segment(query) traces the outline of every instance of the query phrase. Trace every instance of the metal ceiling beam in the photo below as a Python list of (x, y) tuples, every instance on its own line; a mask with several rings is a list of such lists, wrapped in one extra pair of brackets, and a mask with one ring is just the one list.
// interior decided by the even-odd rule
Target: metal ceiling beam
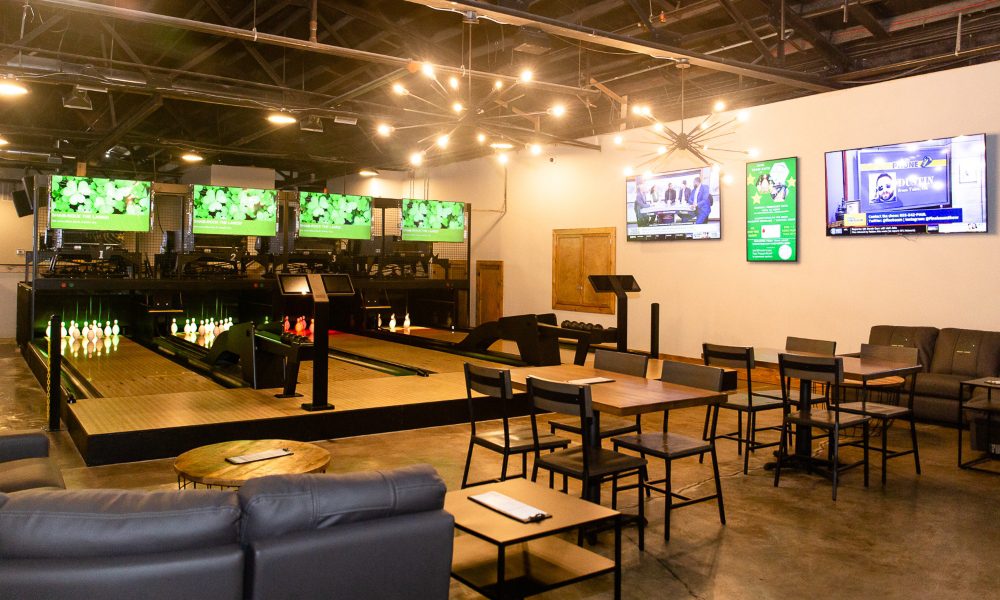
[(714, 70), (821, 92), (837, 89), (839, 85), (824, 78), (804, 73), (770, 67), (752, 65), (618, 34), (473, 0), (405, 0), (409, 2), (439, 9), (460, 12), (459, 8), (473, 10), (478, 14), (506, 24), (533, 27), (551, 34), (570, 38), (581, 42), (609, 47), (665, 59), (688, 59), (691, 64)]
[(64, 21), (64, 15), (60, 14), (56, 14), (51, 16), (40, 25), (27, 33), (21, 38), (12, 44), (13, 47), (0, 53), (0, 62), (4, 62), (17, 55), (18, 51), (15, 47), (24, 47), (29, 45), (38, 37)]
[(95, 158), (116, 144), (134, 128), (140, 124), (149, 116), (160, 108), (162, 104), (162, 96), (154, 95), (136, 109), (123, 121), (119, 123), (116, 127), (109, 131), (87, 151), (88, 159)]
[[(817, 50), (829, 59), (830, 63), (844, 70), (849, 70), (852, 62), (849, 56), (837, 46), (826, 38), (809, 20), (788, 7), (780, 0), (757, 0), (757, 3), (774, 14), (776, 21), (783, 22), (792, 27), (798, 35), (806, 40)], [(776, 24), (776, 28), (780, 30), (780, 24)], [(782, 15), (782, 7), (784, 7), (784, 11)]]
[[(186, 29), (202, 33), (303, 51), (401, 67), (420, 62), (414, 59), (398, 57), (326, 44), (312, 42), (261, 32), (255, 32), (234, 27), (196, 21), (165, 15), (113, 6), (108, 6), (80, 0), (34, 0), (36, 4), (57, 7), (67, 10), (97, 15), (105, 17), (180, 29)], [(445, 74), (471, 76), (479, 79), (490, 80), (500, 79), (509, 82), (517, 81), (516, 77), (460, 68), (446, 65), (434, 65), (437, 71)], [(600, 95), (600, 91), (549, 83), (542, 81), (534, 81), (532, 87), (560, 93), (578, 95)]]
[(877, 18), (865, 7), (861, 5), (853, 4), (849, 6), (849, 14), (870, 32), (877, 39), (885, 39), (889, 37), (889, 33)]
[(770, 49), (757, 34), (754, 29), (732, 1), (733, 0), (719, 0), (723, 8), (740, 28), (745, 35), (759, 52), (761, 56), (768, 64), (772, 64), (773, 60)]

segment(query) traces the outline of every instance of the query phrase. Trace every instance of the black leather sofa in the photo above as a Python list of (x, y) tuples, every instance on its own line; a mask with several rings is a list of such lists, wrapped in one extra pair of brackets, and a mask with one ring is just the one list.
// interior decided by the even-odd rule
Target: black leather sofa
[(210, 598), (214, 600), (304, 598), (445, 599), (448, 595), (453, 536), (453, 518), (442, 510), (445, 485), (431, 467), (424, 465), (389, 471), (339, 475), (272, 476), (249, 481), (239, 492), (194, 490), (151, 492), (111, 490), (62, 490), (38, 489), (0, 494), (0, 596), (7, 598), (77, 599), (82, 598), (127, 599)]
[(879, 325), (871, 328), (869, 340), (871, 344), (911, 347), (918, 348), (920, 362), (924, 369), (917, 375), (915, 381), (913, 410), (916, 418), (922, 421), (958, 425), (958, 399), (960, 383), (966, 380), (1000, 375), (1000, 332), (952, 328), (945, 328)]

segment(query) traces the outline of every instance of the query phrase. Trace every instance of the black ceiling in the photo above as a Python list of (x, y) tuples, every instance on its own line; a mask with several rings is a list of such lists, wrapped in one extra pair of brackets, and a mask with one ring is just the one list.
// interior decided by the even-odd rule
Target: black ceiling
[[(705, 114), (716, 98), (741, 107), (995, 59), (1000, 55), (1000, 1), (860, 0), (596, 0), (402, 1), (297, 0), (257, 2), (242, 0), (143, 1), (3, 0), (0, 4), (0, 74), (14, 75), (31, 90), (20, 99), (0, 99), (0, 134), (10, 142), (0, 154), (2, 165), (72, 173), (77, 162), (88, 162), (88, 172), (176, 180), (186, 167), (179, 154), (195, 149), (211, 164), (267, 166), (279, 170), (282, 186), (311, 185), (364, 167), (407, 168), (409, 154), (423, 149), (427, 163), (454, 161), (489, 152), (488, 142), (503, 139), (518, 148), (534, 143), (572, 143), (583, 137), (649, 123), (629, 114), (628, 106), (651, 105), (657, 118), (671, 120), (680, 116), (679, 58), (693, 65), (685, 73), (685, 114)], [(266, 114), (283, 108), (301, 120), (319, 118), (323, 132), (267, 123)], [(91, 111), (63, 107), (76, 85), (86, 87)], [(525, 67), (535, 72), (531, 84), (514, 81)], [(396, 128), (388, 138), (375, 133), (379, 122)], [(436, 65), (433, 80), (420, 71), (425, 61)], [(561, 119), (547, 112), (558, 103), (568, 110)], [(316, 42), (310, 42), (310, 20), (316, 11)], [(446, 149), (434, 144), (441, 134), (451, 134)], [(393, 94), (393, 84), (404, 85), (408, 95)], [(460, 80), (457, 92), (448, 84), (452, 76)]]

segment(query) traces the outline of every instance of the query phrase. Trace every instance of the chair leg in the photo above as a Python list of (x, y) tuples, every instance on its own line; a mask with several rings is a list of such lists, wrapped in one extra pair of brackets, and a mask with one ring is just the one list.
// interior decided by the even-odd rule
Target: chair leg
[(467, 487), (468, 479), (473, 451), (474, 443), (470, 437), (470, 441), (465, 464), (464, 469), (461, 487), (465, 488)]
[(743, 451), (743, 419), (741, 414), (737, 413), (737, 423), (738, 427), (737, 436), (737, 445), (738, 455), (742, 455)]
[(782, 460), (782, 456), (786, 453), (787, 447), (787, 438), (788, 424), (783, 421), (782, 425), (779, 443), (774, 472), (774, 486), (778, 488), (780, 477), (781, 466)]
[[(538, 470), (537, 457), (533, 464), (531, 476), (531, 481), (536, 482)], [(550, 473), (550, 487), (552, 487), (551, 484), (551, 470)]]
[(754, 413), (748, 411), (747, 422), (747, 436), (748, 440), (746, 444), (746, 450), (743, 456), (744, 460), (743, 463), (743, 473), (744, 475), (748, 474), (749, 455), (754, 449), (755, 440), (754, 436), (755, 418)]
[(567, 475), (563, 474), (562, 479), (562, 492), (564, 493), (568, 493), (568, 480)]
[[(864, 487), (869, 487), (869, 422), (866, 421), (863, 425), (864, 442), (863, 446), (864, 482)], [(884, 482), (885, 456), (885, 452), (883, 452), (883, 484)]]
[(712, 444), (711, 455), (713, 466), (714, 476), (716, 488), (717, 501), (721, 525), (726, 525), (726, 522), (723, 495), (715, 446)]
[(644, 534), (645, 524), (643, 490), (646, 477), (646, 471), (644, 466), (638, 474), (639, 482), (637, 490), (638, 510), (638, 547), (640, 551), (644, 551)]
[(887, 447), (888, 430), (889, 420), (884, 420), (882, 424), (882, 430), (881, 435), (882, 441), (881, 464), (882, 473), (881, 476), (881, 482), (882, 486), (885, 486), (887, 481), (887, 475), (888, 445)]
[(527, 452), (522, 452), (522, 464), (521, 477), (524, 478), (527, 476)]
[[(705, 416), (703, 427), (703, 440), (708, 441), (709, 426), (711, 415), (713, 408), (712, 406), (707, 406)], [(664, 432), (666, 431), (664, 428)]]
[[(703, 440), (709, 441), (709, 431), (710, 419), (717, 418), (718, 410), (718, 406), (707, 406), (706, 409), (705, 422), (703, 428)], [(704, 454), (699, 454), (699, 464), (702, 464), (704, 459)], [(666, 421), (664, 421), (663, 433), (667, 434), (667, 426)], [(667, 412), (665, 410), (664, 414), (666, 419)]]
[[(833, 492), (833, 501), (836, 501), (839, 470), (839, 427), (835, 426), (831, 438), (830, 444), (832, 452), (831, 460)], [(866, 481), (867, 479), (867, 451), (866, 449), (865, 457)], [(865, 443), (865, 448), (867, 448), (867, 429), (865, 429), (866, 440)]]
[(507, 480), (507, 474), (509, 458), (509, 451), (505, 450), (502, 455), (501, 481)]
[[(921, 472), (918, 449), (917, 438), (917, 434), (915, 426), (914, 414), (911, 409), (910, 416), (910, 427), (912, 446), (914, 458), (916, 472), (919, 476)], [(959, 427), (961, 427), (961, 423), (959, 423)]]
[(664, 483), (665, 489), (665, 506), (664, 529), (664, 537), (665, 541), (669, 541), (670, 535), (670, 528), (673, 496), (672, 496), (671, 473), (671, 460), (665, 460), (665, 479)]
[(611, 508), (616, 511), (617, 508), (618, 481), (618, 474), (614, 474), (612, 477), (612, 491)]

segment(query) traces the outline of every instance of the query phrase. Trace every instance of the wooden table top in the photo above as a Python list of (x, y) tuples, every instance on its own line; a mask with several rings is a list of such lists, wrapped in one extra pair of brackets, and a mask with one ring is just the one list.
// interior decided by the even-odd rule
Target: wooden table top
[[(259, 440), (240, 440), (218, 443), (193, 449), (178, 456), (174, 463), (174, 471), (183, 479), (198, 484), (225, 487), (239, 487), (250, 479), (267, 475), (315, 473), (325, 471), (331, 460), (329, 452), (321, 447), (310, 443), (276, 439)], [(290, 455), (243, 464), (232, 464), (224, 460), (229, 457), (270, 450), (282, 448), (292, 451)]]
[[(519, 478), (452, 491), (446, 494), (444, 509), (454, 516), (456, 527), (496, 544), (504, 545), (526, 541), (616, 516), (618, 511), (574, 497), (527, 480)], [(472, 495), (482, 494), (491, 491), (498, 492), (553, 515), (541, 521), (529, 523), (522, 523), (468, 499)]]
[[(923, 365), (902, 363), (872, 358), (865, 358), (854, 355), (850, 356), (838, 355), (842, 360), (845, 378), (869, 382), (875, 379), (893, 376), (904, 376), (919, 372)], [(809, 357), (829, 357), (827, 355), (805, 352), (787, 351), (769, 348), (755, 348), (755, 362), (764, 365), (778, 366), (778, 354), (784, 354)]]
[(527, 377), (532, 376), (558, 381), (565, 381), (595, 377), (606, 377), (615, 381), (592, 385), (592, 400), (595, 411), (621, 416), (632, 416), (645, 413), (722, 403), (726, 396), (722, 393), (645, 378), (596, 369), (592, 367), (568, 364), (542, 367), (522, 367), (511, 369), (513, 388), (525, 390)]

